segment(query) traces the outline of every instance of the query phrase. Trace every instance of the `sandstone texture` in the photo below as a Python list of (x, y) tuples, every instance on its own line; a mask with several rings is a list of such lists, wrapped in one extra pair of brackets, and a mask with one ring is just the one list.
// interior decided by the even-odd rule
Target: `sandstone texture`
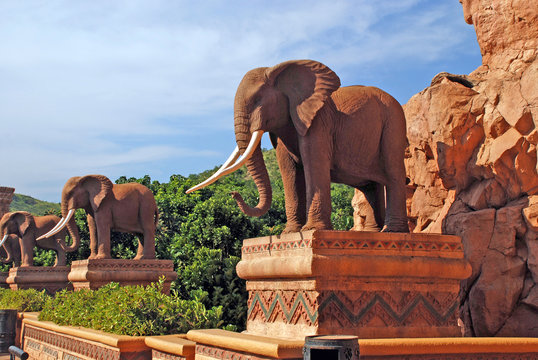
[[(406, 156), (406, 165), (408, 180), (408, 211), (411, 232), (455, 234), (462, 237), (466, 256), (473, 268), (471, 277), (462, 282), (460, 314), (466, 336), (538, 336), (538, 187), (537, 164), (538, 119), (538, 7), (535, 1), (509, 0), (462, 0), (465, 21), (474, 25), (484, 64), (469, 75), (457, 75), (442, 73), (436, 76), (429, 87), (412, 97), (404, 107), (407, 120), (407, 133), (409, 144)], [(366, 222), (364, 206), (358, 193), (355, 199), (356, 229)]]

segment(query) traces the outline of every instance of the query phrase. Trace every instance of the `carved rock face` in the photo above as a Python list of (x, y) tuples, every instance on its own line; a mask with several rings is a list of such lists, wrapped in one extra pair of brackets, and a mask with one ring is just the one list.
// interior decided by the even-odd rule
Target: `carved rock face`
[(483, 57), (483, 65), (468, 76), (441, 74), (432, 81), (432, 85), (410, 99), (404, 107), (407, 120), (407, 134), (409, 142), (406, 159), (407, 176), (410, 180), (408, 192), (408, 214), (413, 232), (440, 232), (462, 236), (467, 257), (473, 266), (473, 276), (462, 283), (462, 305), (460, 309), (466, 335), (485, 336), (538, 336), (538, 185), (537, 162), (538, 124), (538, 9), (534, 2), (515, 0), (462, 0), (466, 21), (474, 24)]

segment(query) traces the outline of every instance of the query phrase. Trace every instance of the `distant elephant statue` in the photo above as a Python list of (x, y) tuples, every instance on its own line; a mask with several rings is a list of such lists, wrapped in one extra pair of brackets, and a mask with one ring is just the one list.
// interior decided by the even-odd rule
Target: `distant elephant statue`
[(377, 224), (390, 232), (409, 232), (406, 213), (406, 177), (404, 163), (404, 153), (407, 141), (405, 116), (402, 107), (393, 97), (377, 88), (361, 86), (340, 87), (340, 78), (324, 64), (310, 60), (286, 61), (271, 68), (259, 68), (249, 71), (242, 80), (236, 92), (234, 107), (235, 131), (237, 146), (233, 153), (217, 172), (205, 181), (187, 191), (197, 190), (238, 169), (245, 163), (258, 188), (260, 201), (254, 208), (247, 205), (238, 193), (232, 193), (241, 210), (249, 216), (260, 216), (266, 213), (271, 205), (272, 190), (260, 147), (261, 135), (269, 131), (271, 141), (275, 149), (284, 187), (287, 222), (284, 232), (331, 229), (331, 204), (330, 181), (349, 185), (362, 191), (373, 208)]
[(61, 226), (48, 234), (43, 236), (47, 237), (53, 235), (55, 231), (59, 231), (66, 225), (76, 209), (82, 208), (86, 211), (90, 237), (90, 249), (91, 253), (89, 259), (111, 259), (111, 231), (125, 232), (137, 235), (139, 239), (138, 251), (135, 259), (155, 259), (155, 234), (158, 217), (158, 211), (153, 194), (147, 187), (138, 183), (114, 184), (106, 177), (102, 175), (88, 175), (81, 177), (72, 177), (66, 183), (62, 191), (61, 213), (64, 221)]
[[(56, 259), (55, 266), (66, 266), (66, 252), (72, 252), (78, 249), (80, 242), (80, 238), (73, 218), (71, 226), (75, 228), (72, 234), (72, 244), (68, 246), (65, 241), (68, 232), (64, 231), (57, 232), (54, 237), (46, 238), (39, 238), (54, 228), (60, 221), (59, 217), (54, 215), (38, 216), (34, 216), (27, 212), (23, 211), (5, 213), (0, 222), (0, 234), (2, 234), (2, 239), (0, 242), (0, 246), (4, 246), (7, 256), (6, 262), (18, 256), (13, 252), (20, 251), (20, 267), (33, 266), (34, 247), (37, 246), (43, 249), (52, 250), (56, 251)], [(8, 236), (13, 234), (18, 238), (20, 250), (13, 243), (13, 239)]]
[[(19, 238), (17, 236), (8, 234), (7, 237), (1, 245), (0, 243), (0, 262), (6, 264), (13, 263), (13, 267), (19, 267), (21, 264), (21, 255)], [(0, 234), (1, 237), (1, 231)]]

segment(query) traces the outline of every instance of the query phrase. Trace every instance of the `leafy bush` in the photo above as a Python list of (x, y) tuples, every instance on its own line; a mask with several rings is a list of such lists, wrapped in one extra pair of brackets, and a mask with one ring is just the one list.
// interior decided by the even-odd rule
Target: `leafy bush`
[(198, 297), (193, 300), (182, 300), (174, 291), (170, 296), (162, 293), (164, 281), (160, 281), (146, 287), (140, 286), (120, 286), (116, 283), (111, 283), (96, 290), (60, 291), (46, 303), (39, 316), (39, 320), (50, 321), (60, 325), (80, 326), (122, 335), (141, 336), (161, 335), (177, 333), (184, 333), (191, 329), (208, 328), (214, 328), (222, 325), (222, 307), (214, 307), (208, 310), (202, 303), (205, 293), (198, 292)]
[(43, 291), (38, 291), (34, 289), (15, 290), (7, 289), (0, 289), (0, 309), (15, 309), (21, 312), (34, 312), (41, 311), (45, 304), (51, 297)]

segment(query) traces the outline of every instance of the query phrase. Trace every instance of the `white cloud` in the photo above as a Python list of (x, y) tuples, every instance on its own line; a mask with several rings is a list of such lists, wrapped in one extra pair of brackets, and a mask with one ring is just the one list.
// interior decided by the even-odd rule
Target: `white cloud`
[[(328, 63), (338, 74), (358, 78), (373, 67), (406, 62), (432, 62), (444, 57), (463, 41), (454, 25), (464, 20), (445, 15), (461, 5), (441, 3), (433, 5), (421, 0), (389, 1), (271, 1), (112, 1), (48, 1), (0, 2), (0, 77), (0, 116), (2, 140), (0, 152), (12, 174), (0, 174), (0, 183), (38, 197), (45, 195), (44, 182), (33, 179), (67, 178), (71, 175), (117, 167), (129, 172), (132, 164), (176, 159), (168, 173), (186, 173), (212, 167), (219, 161), (220, 143), (213, 140), (193, 142), (192, 137), (203, 137), (205, 132), (230, 134), (232, 130), (231, 114), (235, 89), (243, 74), (255, 66), (269, 66), (293, 58), (313, 58)], [(198, 168), (181, 168), (182, 157), (185, 153), (195, 157), (200, 156)], [(32, 160), (21, 161), (19, 157), (6, 157), (12, 150), (21, 149)], [(67, 157), (76, 165), (62, 165), (56, 160)], [(60, 170), (47, 171), (51, 162)], [(137, 141), (141, 135), (147, 135), (149, 140)], [(149, 175), (156, 170), (147, 165)], [(173, 134), (178, 140), (168, 139)]]

